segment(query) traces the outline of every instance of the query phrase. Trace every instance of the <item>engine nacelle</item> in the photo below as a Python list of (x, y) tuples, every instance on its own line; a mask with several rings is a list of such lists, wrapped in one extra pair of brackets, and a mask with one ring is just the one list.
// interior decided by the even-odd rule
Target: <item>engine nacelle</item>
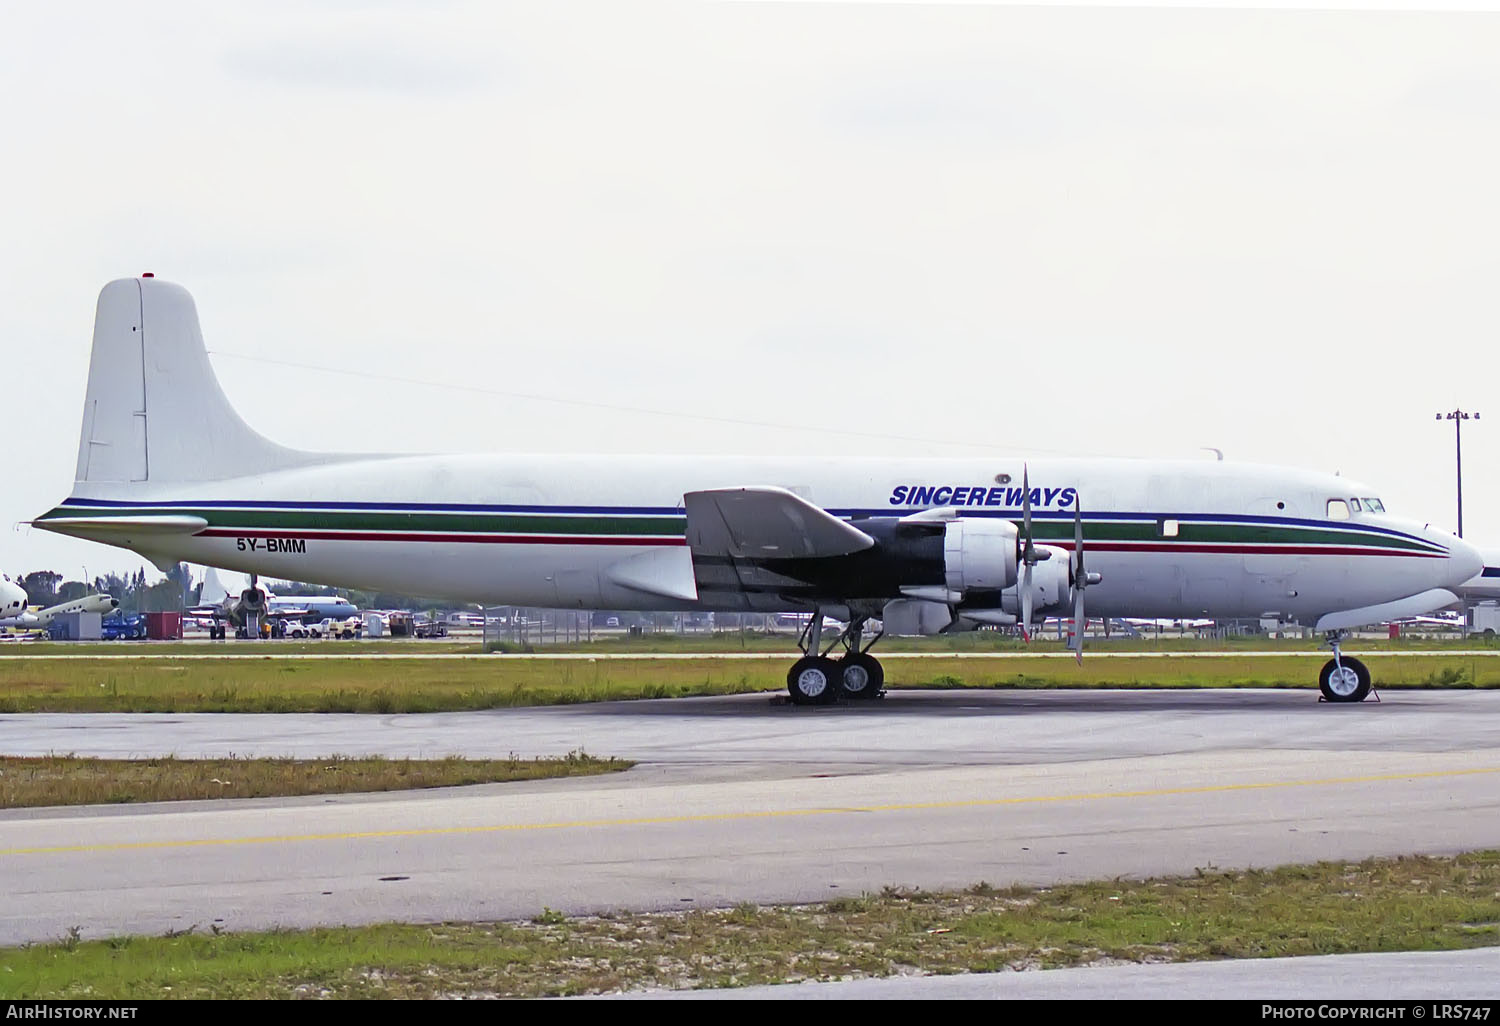
[(1018, 530), (1010, 521), (984, 518), (958, 518), (947, 523), (944, 538), (944, 565), (946, 586), (952, 592), (997, 591), (1016, 585), (1018, 577)]
[(938, 634), (948, 630), (954, 621), (953, 612), (945, 603), (913, 599), (902, 599), (889, 602), (884, 607), (882, 615), (882, 633), (894, 636), (913, 636)]
[(237, 626), (243, 623), (246, 617), (254, 616), (259, 617), (265, 615), (269, 604), (264, 590), (258, 587), (247, 587), (241, 593), (238, 601), (229, 611), (229, 617)]
[[(1071, 610), (1071, 585), (1069, 571), (1070, 554), (1066, 550), (1050, 546), (1036, 545), (1036, 550), (1050, 552), (1050, 557), (1032, 566), (1033, 617)], [(1016, 581), (1016, 586), (1007, 590), (1002, 597), (1002, 607), (1007, 613), (1019, 614), (1020, 609), (1019, 596), (1020, 584)]]

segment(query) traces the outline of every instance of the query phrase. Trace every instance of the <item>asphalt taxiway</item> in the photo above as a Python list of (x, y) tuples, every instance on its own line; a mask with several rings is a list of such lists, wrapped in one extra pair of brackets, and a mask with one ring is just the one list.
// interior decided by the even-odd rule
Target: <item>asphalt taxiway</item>
[(757, 695), (426, 715), (0, 715), (0, 750), (8, 754), (176, 755), (553, 755), (579, 749), (638, 760), (632, 772), (603, 777), (385, 794), (0, 812), (0, 870), (7, 880), (7, 901), (0, 906), (0, 944), (56, 939), (78, 925), (84, 937), (210, 927), (242, 929), (403, 920), (525, 918), (547, 907), (570, 913), (812, 901), (894, 885), (938, 888), (1183, 873), (1197, 870), (1500, 846), (1500, 692), (1389, 691), (1381, 704), (1327, 705), (1304, 691), (897, 691), (878, 703), (797, 709)]

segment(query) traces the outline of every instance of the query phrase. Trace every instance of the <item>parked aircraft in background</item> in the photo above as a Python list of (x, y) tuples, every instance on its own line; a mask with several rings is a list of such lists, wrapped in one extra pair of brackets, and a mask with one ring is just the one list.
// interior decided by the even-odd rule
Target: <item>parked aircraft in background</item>
[(1466, 605), (1472, 605), (1484, 601), (1500, 600), (1500, 549), (1479, 549), (1484, 565), (1473, 577), (1453, 589), (1460, 600)]
[[(290, 450), (257, 435), (229, 406), (208, 362), (192, 298), (179, 286), (147, 277), (111, 282), (100, 292), (74, 487), (69, 497), (33, 521), (40, 528), (132, 549), (164, 568), (180, 560), (293, 579), (534, 607), (812, 613), (787, 685), (794, 702), (877, 696), (884, 677), (864, 632), (873, 618), (895, 633), (948, 631), (1011, 622), (1027, 633), (1038, 617), (1277, 618), (1314, 624), (1334, 651), (1317, 680), (1330, 701), (1359, 701), (1371, 690), (1368, 669), (1339, 650), (1349, 628), (1444, 608), (1483, 566), (1477, 551), (1445, 530), (1388, 515), (1374, 490), (1330, 474), (1221, 462), (1096, 459), (823, 459), (520, 455), (422, 456), (341, 455)], [(822, 632), (826, 615), (848, 622), (830, 643)]]
[[(204, 583), (198, 605), (187, 611), (190, 615), (224, 621), (238, 629), (245, 628), (250, 637), (258, 637), (258, 631), (250, 622), (253, 618), (257, 623), (274, 619), (308, 622), (331, 618), (342, 621), (356, 615), (359, 611), (347, 598), (336, 595), (278, 597), (256, 580), (238, 585), (233, 592), (222, 582), (215, 567), (205, 569)], [(217, 624), (209, 629), (214, 636), (224, 636)]]
[(26, 630), (46, 630), (58, 616), (75, 613), (95, 613), (107, 615), (119, 607), (119, 601), (107, 594), (88, 596), (42, 609), (36, 612), (24, 611), (12, 616), (0, 617), (0, 628), (12, 628)]
[(346, 598), (334, 594), (310, 596), (270, 596), (270, 610), (277, 616), (289, 617), (298, 617), (304, 620), (331, 618), (343, 620), (357, 615), (360, 611)]
[[(206, 571), (198, 604), (186, 611), (189, 616), (210, 618), (210, 635), (214, 638), (224, 638), (227, 633), (226, 623), (252, 639), (260, 637), (260, 626), (271, 614), (271, 601), (273, 597), (267, 588), (254, 581), (232, 593), (221, 581), (215, 569), (209, 566)], [(298, 609), (292, 615), (304, 615), (308, 610)]]
[(12, 617), (19, 616), (27, 610), (28, 595), (24, 588), (17, 582), (12, 581), (8, 575), (0, 575), (0, 617)]

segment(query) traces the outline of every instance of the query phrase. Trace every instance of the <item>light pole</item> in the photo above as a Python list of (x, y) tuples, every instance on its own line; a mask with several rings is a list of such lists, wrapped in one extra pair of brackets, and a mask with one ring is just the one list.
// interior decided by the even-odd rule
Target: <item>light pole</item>
[[(1462, 502), (1462, 484), (1461, 479), (1462, 467), (1461, 444), (1461, 426), (1462, 422), (1471, 418), (1471, 414), (1460, 409), (1456, 409), (1445, 414), (1441, 413), (1436, 414), (1436, 419), (1440, 421), (1446, 419), (1455, 422), (1457, 496), (1457, 534), (1460, 539), (1463, 535)], [(1472, 419), (1478, 420), (1480, 415), (1476, 412), (1472, 414)]]

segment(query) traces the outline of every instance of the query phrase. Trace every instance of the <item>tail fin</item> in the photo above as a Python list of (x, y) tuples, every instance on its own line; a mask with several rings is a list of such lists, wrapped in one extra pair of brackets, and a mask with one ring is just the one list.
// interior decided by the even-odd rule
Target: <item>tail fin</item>
[(192, 298), (182, 287), (152, 278), (113, 280), (99, 295), (76, 475), (78, 483), (188, 482), (238, 477), (324, 462), (328, 456), (289, 449), (273, 443), (250, 428), (230, 406), (208, 360)]
[(206, 567), (203, 585), (199, 598), (199, 603), (203, 605), (221, 605), (230, 593), (220, 580), (216, 569), (212, 567)]

